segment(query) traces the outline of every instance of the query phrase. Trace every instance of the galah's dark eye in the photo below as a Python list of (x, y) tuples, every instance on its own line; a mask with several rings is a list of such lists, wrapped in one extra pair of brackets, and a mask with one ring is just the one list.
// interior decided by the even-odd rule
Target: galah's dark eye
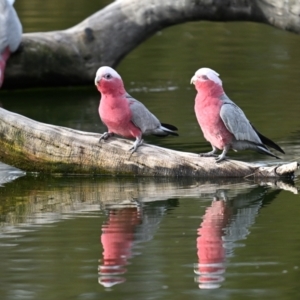
[(200, 76), (203, 78), (201, 79), (208, 80), (208, 77), (205, 75)]
[(106, 79), (111, 79), (112, 77), (112, 75), (108, 73), (109, 74), (105, 74), (104, 77)]

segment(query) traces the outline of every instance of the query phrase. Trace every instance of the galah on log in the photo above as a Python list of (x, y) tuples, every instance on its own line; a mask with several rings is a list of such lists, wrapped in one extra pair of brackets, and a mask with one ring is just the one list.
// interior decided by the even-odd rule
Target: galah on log
[(6, 63), (12, 52), (16, 51), (20, 44), (22, 36), (22, 26), (15, 10), (13, 6), (14, 0), (0, 0), (0, 87), (2, 86), (4, 79), (4, 74)]
[[(277, 158), (277, 156), (270, 152), (267, 146), (271, 147), (282, 153), (285, 153), (278, 145), (257, 131), (253, 125), (249, 121), (242, 110), (232, 101), (228, 98), (223, 89), (221, 80), (218, 73), (209, 68), (200, 68), (191, 79), (191, 83), (193, 83), (197, 91), (194, 108), (197, 119), (205, 138), (212, 145), (212, 151), (199, 155), (204, 156), (216, 156), (216, 161), (219, 162), (225, 159), (227, 153), (231, 148), (235, 151), (249, 149)], [(218, 149), (223, 151), (219, 156), (215, 155)]]
[(98, 69), (95, 79), (95, 84), (98, 90), (101, 94), (101, 98), (99, 108), (99, 114), (102, 121), (107, 127), (109, 130), (102, 135), (99, 141), (103, 139), (105, 140), (115, 134), (128, 138), (135, 138), (135, 141), (130, 149), (132, 153), (136, 151), (139, 146), (143, 144), (142, 136), (151, 134), (157, 136), (169, 136), (167, 135), (179, 136), (175, 131), (178, 129), (172, 125), (161, 123), (142, 103), (135, 99), (126, 92), (121, 76), (113, 69), (107, 66), (103, 66)]

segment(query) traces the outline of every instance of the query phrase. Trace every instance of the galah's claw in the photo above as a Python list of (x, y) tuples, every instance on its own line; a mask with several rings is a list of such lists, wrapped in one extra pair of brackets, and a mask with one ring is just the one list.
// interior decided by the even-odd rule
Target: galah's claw
[(226, 160), (226, 157), (224, 156), (221, 155), (223, 154), (219, 155), (216, 159), (216, 163), (220, 163), (222, 161)]
[(131, 153), (131, 154), (135, 152), (137, 148), (137, 147), (132, 146), (129, 150)]
[(135, 152), (139, 146), (143, 144), (143, 140), (142, 139), (138, 139), (138, 137), (135, 142), (134, 141), (133, 146), (128, 150), (131, 151), (131, 154)]
[(221, 161), (226, 160), (226, 155), (229, 149), (229, 147), (230, 146), (226, 145), (223, 150), (223, 151), (216, 159), (216, 163), (220, 163)]
[(113, 133), (112, 133), (107, 132), (103, 133), (99, 140), (100, 143), (101, 141), (102, 140), (106, 140), (110, 137), (114, 135)]

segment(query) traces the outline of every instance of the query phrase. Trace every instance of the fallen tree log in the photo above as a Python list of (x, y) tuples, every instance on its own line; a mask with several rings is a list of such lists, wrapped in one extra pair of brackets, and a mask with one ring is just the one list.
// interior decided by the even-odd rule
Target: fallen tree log
[(227, 160), (217, 165), (214, 158), (200, 157), (196, 154), (176, 151), (146, 144), (138, 148), (136, 152), (132, 154), (128, 151), (133, 141), (116, 138), (111, 138), (107, 141), (98, 142), (101, 134), (85, 132), (63, 127), (40, 123), (15, 113), (0, 108), (0, 161), (16, 167), (24, 171), (46, 173), (120, 175), (139, 176), (191, 177), (272, 177), (276, 178), (283, 177), (293, 177), (298, 167), (298, 162), (278, 166), (265, 167), (233, 160)]
[(44, 86), (59, 86), (85, 84), (92, 84), (96, 71), (101, 65), (116, 66), (121, 59), (139, 44), (159, 30), (173, 25), (195, 20), (226, 21), (249, 21), (269, 24), (278, 28), (291, 31), (300, 34), (300, 1), (264, 0), (225, 0), (219, 1), (209, 0), (120, 0), (114, 2), (77, 25), (67, 30), (24, 34), (20, 49), (8, 61), (3, 88), (16, 88)]

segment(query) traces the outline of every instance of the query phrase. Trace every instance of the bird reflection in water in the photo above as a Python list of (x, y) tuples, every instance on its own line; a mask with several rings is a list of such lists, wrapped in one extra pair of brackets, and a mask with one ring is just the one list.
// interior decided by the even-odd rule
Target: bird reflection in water
[(163, 201), (146, 204), (138, 203), (134, 206), (126, 206), (115, 208), (110, 208), (108, 211), (108, 219), (102, 226), (101, 239), (100, 237), (103, 249), (103, 255), (98, 268), (98, 273), (99, 275), (98, 282), (105, 287), (109, 288), (117, 284), (125, 282), (124, 274), (127, 272), (126, 266), (129, 264), (129, 260), (134, 256), (140, 254), (141, 247), (140, 243), (148, 242), (152, 239), (166, 211), (171, 207), (177, 204), (177, 200), (166, 200), (168, 201)]
[(132, 255), (132, 248), (134, 240), (135, 227), (142, 222), (140, 211), (138, 207), (126, 207), (121, 209), (114, 209), (109, 211), (108, 221), (102, 227), (101, 241), (103, 248), (103, 255), (102, 264), (98, 267), (99, 279), (99, 283), (106, 287), (110, 287), (116, 284), (122, 283), (126, 280), (121, 275), (127, 272), (126, 265), (128, 264), (128, 260)]
[(194, 267), (194, 271), (197, 276), (195, 277), (195, 281), (199, 283), (199, 288), (204, 289), (210, 289), (219, 288), (224, 280), (223, 275), (225, 271), (225, 267), (224, 263), (226, 255), (223, 243), (224, 229), (228, 223), (231, 216), (231, 208), (226, 204), (225, 194), (215, 197), (210, 207), (207, 208), (205, 214), (198, 230), (197, 247), (198, 262)]

